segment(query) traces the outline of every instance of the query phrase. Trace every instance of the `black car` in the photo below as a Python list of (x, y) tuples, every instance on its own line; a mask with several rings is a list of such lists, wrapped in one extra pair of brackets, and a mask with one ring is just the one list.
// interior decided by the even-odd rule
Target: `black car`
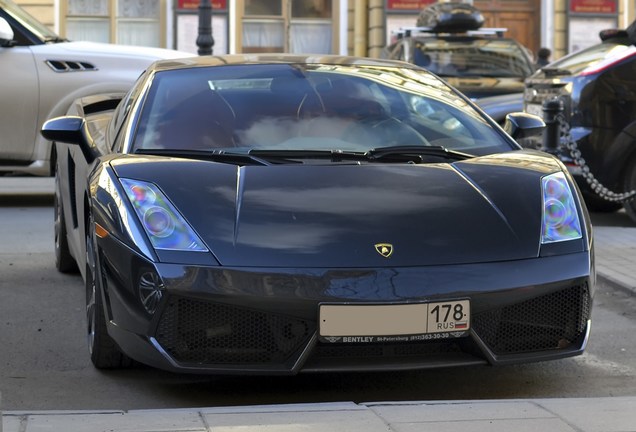
[[(547, 100), (556, 99), (562, 102), (564, 110), (564, 121), (569, 126), (571, 139), (575, 142), (592, 174), (607, 188), (618, 193), (636, 189), (636, 48), (627, 31), (601, 31), (602, 41), (598, 44), (566, 56), (542, 68), (526, 81), (524, 100), (524, 111), (541, 116), (543, 103)], [(574, 175), (583, 192), (588, 208), (597, 211), (609, 211), (619, 209), (622, 204), (606, 200), (592, 190), (583, 177), (581, 168), (565, 149), (561, 149), (562, 158)], [(636, 201), (630, 200), (623, 205), (632, 219), (636, 222)], [(564, 133), (563, 141), (568, 138)]]
[[(106, 95), (78, 100), (68, 116), (49, 120), (41, 132), (58, 150), (54, 209), (57, 268), (67, 272), (76, 264), (85, 279), (88, 341), (93, 364), (101, 369), (128, 366), (132, 359), (160, 368), (180, 372), (289, 374), (320, 371), (395, 370), (480, 364), (503, 364), (554, 359), (582, 354), (588, 340), (595, 276), (591, 222), (569, 174), (552, 154), (523, 149), (491, 119), (482, 114), (471, 101), (429, 72), (408, 63), (338, 56), (249, 55), (193, 58), (158, 62), (148, 69), (125, 97)], [(541, 120), (523, 113), (510, 116), (507, 131), (516, 136), (543, 130)]]
[(384, 58), (402, 60), (421, 66), (443, 78), (466, 95), (473, 99), (511, 93), (522, 93), (524, 88), (524, 80), (535, 71), (531, 52), (515, 40), (504, 36), (505, 29), (498, 28), (494, 29), (481, 28), (483, 18), (479, 11), (464, 3), (439, 3), (423, 10), (417, 22), (417, 27), (402, 30), (397, 34), (398, 39), (384, 49), (381, 55)]
[[(523, 92), (519, 93), (514, 93), (492, 96), (476, 99), (475, 102), (482, 110), (501, 125), (505, 125), (506, 116), (511, 113), (519, 112), (523, 112)], [(542, 118), (543, 114), (536, 113), (534, 114)]]

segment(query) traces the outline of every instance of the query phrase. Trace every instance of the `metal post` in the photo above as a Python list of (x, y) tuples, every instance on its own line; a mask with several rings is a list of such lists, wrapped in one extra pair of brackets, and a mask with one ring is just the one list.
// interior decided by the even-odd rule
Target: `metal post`
[(198, 7), (199, 22), (198, 31), (198, 35), (196, 41), (198, 47), (198, 55), (212, 55), (212, 48), (214, 44), (214, 40), (212, 34), (212, 6), (210, 0), (200, 0), (200, 3)]
[(560, 142), (560, 125), (558, 116), (562, 113), (564, 109), (563, 102), (558, 99), (551, 99), (543, 102), (542, 108), (543, 110), (543, 119), (546, 126), (544, 130), (542, 150), (549, 153), (556, 153)]

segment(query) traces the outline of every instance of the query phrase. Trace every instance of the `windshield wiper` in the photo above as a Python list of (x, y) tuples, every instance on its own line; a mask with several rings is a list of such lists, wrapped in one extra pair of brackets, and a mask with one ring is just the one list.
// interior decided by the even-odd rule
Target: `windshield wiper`
[(298, 159), (326, 159), (334, 162), (347, 161), (382, 162), (410, 162), (419, 163), (423, 162), (423, 156), (433, 156), (453, 160), (462, 160), (475, 157), (469, 154), (448, 149), (441, 146), (431, 146), (415, 145), (413, 146), (395, 146), (376, 148), (363, 152), (345, 151), (337, 149), (321, 150), (288, 150), (254, 149), (249, 151), (250, 155), (262, 157), (267, 159), (271, 158), (275, 158), (283, 160)]
[(435, 156), (453, 160), (463, 160), (472, 158), (476, 156), (470, 154), (448, 149), (442, 146), (391, 146), (387, 147), (381, 147), (370, 150), (365, 153), (367, 157), (372, 160), (376, 160), (381, 159), (398, 156), (417, 156), (421, 158), (423, 156)]
[(224, 150), (202, 150), (180, 149), (138, 149), (133, 153), (137, 154), (182, 157), (187, 158), (213, 161), (240, 165), (244, 164), (259, 165), (271, 165), (271, 163), (256, 156), (246, 153), (238, 153), (228, 152)]
[(296, 150), (284, 149), (280, 150), (272, 149), (253, 149), (248, 152), (249, 155), (267, 158), (274, 158), (283, 160), (298, 159), (328, 159), (334, 162), (337, 162), (345, 160), (358, 160), (363, 161), (367, 160), (366, 154), (361, 152), (344, 151), (339, 149), (317, 150)]
[(294, 162), (298, 164), (297, 159), (312, 159), (329, 160), (333, 162), (350, 161), (375, 162), (404, 162), (423, 163), (423, 156), (432, 156), (452, 160), (462, 160), (474, 157), (473, 155), (448, 149), (441, 146), (396, 146), (375, 148), (365, 152), (344, 151), (337, 149), (318, 150), (262, 149), (253, 149), (246, 153), (236, 153), (223, 150), (155, 149), (137, 149), (134, 154), (169, 156), (206, 160), (240, 165), (244, 164), (259, 165), (269, 165)]

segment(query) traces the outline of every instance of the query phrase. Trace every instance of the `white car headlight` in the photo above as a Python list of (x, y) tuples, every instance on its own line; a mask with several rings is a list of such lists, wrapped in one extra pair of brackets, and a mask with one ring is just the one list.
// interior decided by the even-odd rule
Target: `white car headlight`
[(545, 244), (577, 239), (582, 238), (582, 233), (579, 218), (572, 191), (563, 172), (559, 172), (542, 178), (543, 213), (542, 218), (542, 230), (541, 243)]
[(177, 210), (156, 185), (143, 181), (120, 178), (120, 181), (146, 233), (155, 249), (206, 252), (207, 248), (202, 241)]

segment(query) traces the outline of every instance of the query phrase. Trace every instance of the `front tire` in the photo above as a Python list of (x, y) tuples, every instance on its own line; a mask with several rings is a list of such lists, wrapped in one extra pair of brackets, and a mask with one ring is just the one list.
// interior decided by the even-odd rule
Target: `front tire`
[[(627, 167), (624, 178), (623, 187), (625, 193), (636, 190), (636, 156), (631, 158), (630, 162)], [(636, 223), (636, 198), (632, 198), (632, 199), (623, 203), (623, 206), (626, 212), (633, 222)]]
[(54, 236), (55, 246), (55, 265), (59, 272), (64, 273), (71, 273), (79, 271), (75, 260), (71, 254), (68, 245), (67, 233), (66, 228), (66, 223), (62, 206), (59, 175), (56, 172), (55, 179), (55, 186), (54, 201), (53, 205), (54, 209)]
[(107, 322), (102, 296), (103, 292), (97, 269), (95, 249), (94, 224), (91, 216), (87, 224), (86, 247), (87, 261), (86, 268), (86, 303), (88, 348), (91, 360), (94, 366), (99, 369), (117, 369), (130, 367), (133, 363), (132, 359), (122, 353), (114, 340), (108, 335)]
[(609, 201), (604, 199), (597, 195), (592, 191), (584, 191), (583, 195), (586, 206), (590, 212), (605, 213), (610, 213), (615, 212), (621, 209), (622, 205), (621, 203)]

